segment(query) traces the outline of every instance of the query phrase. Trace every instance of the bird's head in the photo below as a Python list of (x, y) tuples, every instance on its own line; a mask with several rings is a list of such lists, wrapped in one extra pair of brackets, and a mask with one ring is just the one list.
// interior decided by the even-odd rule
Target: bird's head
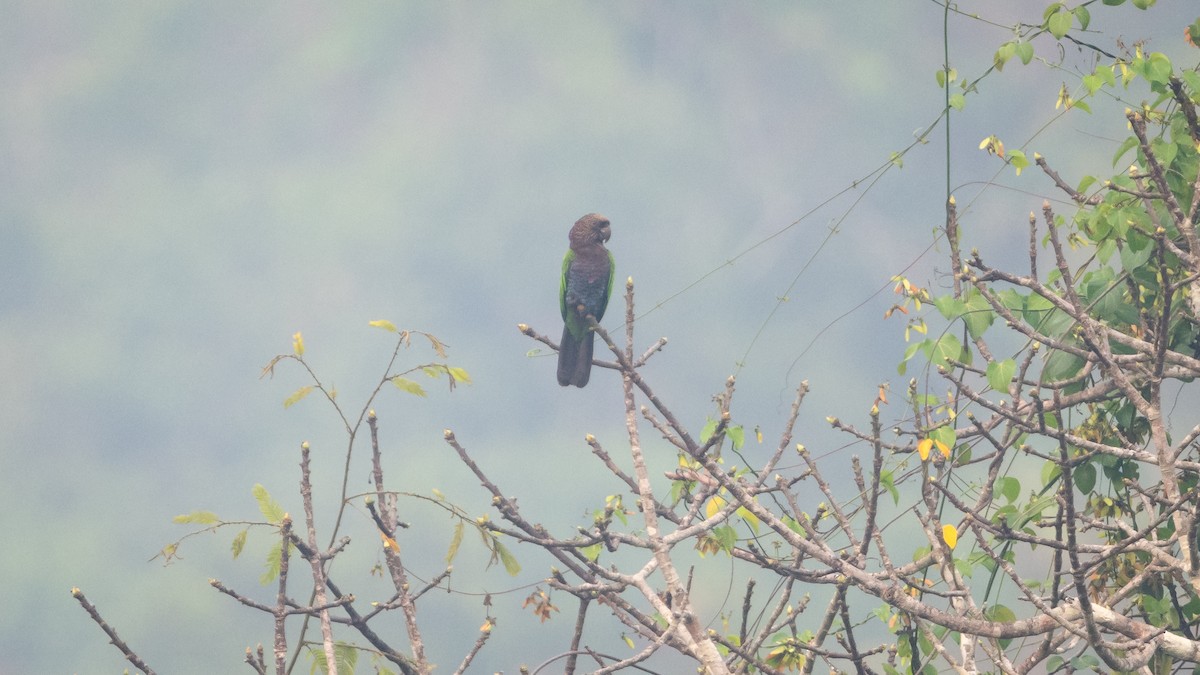
[(590, 213), (578, 219), (571, 230), (569, 236), (571, 247), (576, 248), (589, 245), (602, 244), (608, 241), (611, 236), (611, 228), (609, 219), (602, 215), (595, 213)]

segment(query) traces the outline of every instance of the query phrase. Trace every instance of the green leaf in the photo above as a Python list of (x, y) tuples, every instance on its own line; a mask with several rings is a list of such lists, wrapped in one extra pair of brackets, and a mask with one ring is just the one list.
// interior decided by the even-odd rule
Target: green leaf
[(1041, 376), (1042, 383), (1060, 382), (1076, 376), (1082, 369), (1085, 363), (1084, 359), (1072, 353), (1055, 350), (1047, 357)]
[(210, 511), (194, 511), (190, 513), (178, 515), (172, 519), (174, 523), (181, 524), (203, 524), (205, 525), (218, 523), (220, 520), (216, 514)]
[(423, 397), (427, 395), (424, 389), (417, 383), (404, 377), (396, 376), (390, 379), (394, 385), (399, 389), (408, 393)]
[(700, 443), (707, 443), (710, 438), (711, 438), (717, 427), (717, 422), (715, 419), (709, 418), (701, 431), (700, 438)]
[(1048, 324), (1053, 323), (1050, 319), (1054, 310), (1054, 306), (1050, 300), (1038, 294), (1031, 294), (1024, 297), (1024, 305), (1022, 308), (1022, 317), (1027, 324), (1046, 331)]
[(711, 533), (713, 537), (718, 543), (722, 551), (730, 554), (737, 541), (737, 535), (736, 531), (733, 527), (726, 525), (722, 525), (713, 529)]
[(1020, 481), (1012, 477), (998, 477), (994, 485), (995, 492), (1001, 495), (1010, 504), (1014, 502), (1020, 495)]
[(880, 485), (892, 496), (894, 503), (898, 505), (900, 496), (898, 491), (895, 487), (894, 482), (894, 475), (891, 471), (885, 470), (881, 470), (880, 475)]
[(1137, 146), (1139, 141), (1136, 136), (1130, 136), (1120, 145), (1114, 155), (1112, 163), (1114, 167), (1120, 162), (1125, 153)]
[(369, 326), (383, 329), (393, 333), (398, 331), (397, 330), (396, 326), (391, 322), (387, 320), (375, 320), (369, 322)]
[(906, 349), (901, 362), (898, 364), (897, 369), (899, 375), (904, 375), (907, 368), (907, 362), (913, 358), (918, 352), (926, 348), (928, 344), (932, 344), (930, 340), (924, 340), (924, 341), (910, 344)]
[(731, 441), (732, 447), (736, 450), (740, 450), (744, 444), (744, 428), (741, 424), (727, 427), (726, 435)]
[(1132, 4), (1136, 7), (1141, 10), (1145, 10), (1157, 3), (1156, 0), (1132, 0)]
[(1072, 27), (1074, 18), (1074, 14), (1069, 11), (1059, 9), (1047, 19), (1046, 26), (1050, 33), (1057, 39), (1062, 39)]
[(1123, 269), (1128, 272), (1132, 272), (1140, 268), (1148, 262), (1154, 251), (1152, 247), (1146, 246), (1141, 249), (1136, 251), (1129, 245), (1124, 245), (1120, 251), (1120, 258)]
[(935, 453), (941, 451), (936, 449), (936, 443), (939, 442), (952, 451), (957, 441), (957, 436), (955, 430), (949, 426), (941, 426), (931, 431), (929, 437), (935, 441)]
[[(339, 641), (334, 644), (334, 660), (339, 673), (345, 673), (353, 675), (358, 656), (358, 650), (355, 646)], [(307, 653), (313, 662), (310, 673), (329, 673), (328, 666), (323, 649), (313, 646), (308, 646)]]
[(358, 656), (358, 649), (353, 645), (338, 641), (335, 645), (335, 661), (338, 667), (338, 672), (353, 675), (354, 669), (356, 665)]
[(794, 532), (803, 536), (807, 536), (803, 528), (797, 520), (790, 516), (784, 515), (781, 519), (786, 526)]
[(1080, 25), (1081, 30), (1086, 30), (1090, 24), (1090, 14), (1085, 5), (1078, 5), (1073, 11)]
[(1034, 48), (1031, 42), (1024, 41), (1018, 41), (1015, 47), (1016, 54), (1020, 59), (1024, 65), (1028, 65), (1031, 61), (1034, 55)]
[[(1016, 615), (1011, 609), (1004, 605), (996, 605), (990, 606), (985, 609), (985, 616), (993, 622), (1002, 623), (1012, 623), (1016, 621)], [(1007, 646), (1011, 639), (1007, 640), (1003, 639), (999, 641), (1001, 646)]]
[(513, 555), (499, 541), (494, 542), (495, 549), (506, 571), (512, 576), (519, 574), (521, 567)]
[(260, 484), (255, 484), (252, 490), (252, 493), (257, 502), (261, 512), (264, 517), (269, 523), (277, 525), (282, 524), (286, 513), (282, 508), (269, 494), (265, 487)]
[(1016, 43), (1011, 41), (1003, 44), (998, 48), (993, 58), (994, 65), (997, 70), (1002, 71), (1005, 64), (1012, 57), (1016, 51)]
[(245, 528), (234, 537), (231, 547), (232, 555), (233, 559), (237, 559), (243, 551), (247, 539), (249, 528)]
[(1010, 358), (1003, 361), (993, 361), (988, 364), (986, 374), (989, 386), (998, 392), (1006, 393), (1015, 373), (1016, 367), (1016, 363), (1014, 359)]
[(1046, 461), (1043, 465), (1041, 472), (1041, 479), (1043, 486), (1048, 486), (1060, 476), (1061, 472), (1059, 465), (1051, 461)]
[(446, 563), (451, 563), (455, 557), (463, 540), (464, 532), (464, 523), (460, 519), (455, 526), (451, 541), (445, 559)]
[(1169, 167), (1174, 160), (1178, 152), (1178, 145), (1161, 139), (1154, 139), (1151, 144), (1152, 151), (1159, 161), (1162, 166)]
[(449, 374), (455, 381), (470, 384), (472, 381), (466, 370), (460, 367), (448, 367), (447, 371)]
[(753, 532), (757, 534), (759, 531), (759, 518), (744, 506), (736, 509), (735, 514), (741, 517), (750, 527)]
[[(1190, 70), (1184, 70), (1179, 73), (1182, 80), (1186, 83), (1193, 94), (1193, 100), (1197, 93), (1200, 93), (1200, 73)], [(1193, 24), (1189, 28), (1193, 37), (1193, 42), (1200, 44), (1200, 19)]]
[(934, 298), (932, 301), (934, 305), (945, 318), (952, 321), (962, 316), (967, 310), (966, 303), (950, 295), (944, 295)]
[(589, 546), (580, 548), (580, 553), (584, 555), (590, 562), (595, 562), (598, 558), (601, 552), (602, 547), (600, 543)]
[[(1016, 175), (1020, 175), (1024, 169), (1028, 167), (1030, 163), (1023, 151), (1013, 149), (1008, 151), (1008, 160), (1010, 164), (1015, 170)], [(1076, 102), (1076, 106), (1082, 106), (1082, 102)]]
[(928, 357), (933, 366), (951, 368), (950, 362), (954, 361), (969, 364), (971, 360), (969, 351), (965, 350), (961, 342), (953, 334), (945, 333), (932, 344)]
[(955, 93), (949, 97), (948, 104), (953, 108), (961, 111), (965, 106), (965, 97), (960, 93)]
[(971, 337), (977, 339), (981, 337), (991, 325), (995, 319), (995, 315), (991, 305), (977, 290), (971, 289), (967, 296), (963, 318)]
[(283, 405), (285, 409), (289, 408), (307, 396), (313, 391), (313, 386), (305, 386), (301, 387), (283, 401)]
[(265, 563), (265, 569), (259, 580), (261, 585), (266, 585), (277, 579), (281, 568), (281, 542), (276, 542), (268, 553)]
[(1081, 493), (1086, 494), (1091, 493), (1095, 486), (1097, 475), (1095, 466), (1090, 461), (1076, 466), (1072, 474), (1073, 481), (1076, 487)]

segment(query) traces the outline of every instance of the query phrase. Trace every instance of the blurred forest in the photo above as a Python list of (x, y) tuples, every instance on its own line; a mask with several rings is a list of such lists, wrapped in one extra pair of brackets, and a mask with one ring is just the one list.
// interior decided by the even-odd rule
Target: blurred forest
[[(484, 513), (489, 501), (441, 441), (449, 426), (528, 507), (568, 525), (584, 521), (610, 488), (579, 475), (584, 434), (620, 434), (622, 409), (614, 375), (599, 370), (585, 391), (557, 387), (552, 356), (533, 354), (517, 323), (556, 333), (558, 276), (570, 223), (591, 210), (611, 218), (618, 279), (636, 278), (642, 338), (672, 340), (647, 370), (681, 410), (704, 411), (732, 371), (739, 370), (739, 408), (769, 435), (777, 434), (798, 381), (812, 382), (797, 434), (822, 462), (846, 463), (845, 439), (829, 431), (823, 417), (865, 412), (905, 351), (902, 322), (884, 322), (894, 275), (934, 277), (933, 232), (942, 222), (947, 152), (964, 223), (996, 242), (1025, 238), (1024, 217), (1051, 187), (1039, 172), (1012, 175), (977, 147), (990, 134), (1048, 156), (1065, 176), (1106, 169), (1125, 131), (1122, 117), (1055, 110), (1056, 91), (1087, 67), (1051, 40), (1035, 44), (1038, 60), (988, 76), (954, 116), (950, 148), (940, 127), (894, 166), (888, 161), (937, 120), (941, 109), (942, 5), (927, 1), (827, 3), (367, 3), (91, 3), (6, 0), (0, 35), (0, 281), (0, 523), (10, 540), (0, 560), (7, 587), (0, 619), (0, 672), (115, 672), (125, 664), (67, 593), (81, 586), (146, 659), (168, 672), (237, 672), (246, 645), (270, 639), (269, 623), (209, 589), (208, 578), (256, 580), (265, 539), (231, 562), (226, 537), (191, 541), (169, 567), (147, 559), (184, 533), (171, 516), (205, 507), (228, 518), (257, 517), (251, 487), (260, 482), (282, 501), (294, 493), (298, 444), (312, 443), (318, 503), (335, 502), (343, 451), (339, 421), (313, 398), (286, 410), (280, 402), (304, 380), (293, 370), (259, 382), (260, 368), (302, 330), (313, 362), (353, 409), (382, 372), (393, 345), (366, 322), (381, 318), (438, 335), (474, 384), (420, 399), (395, 392), (377, 404), (399, 489), (439, 490), (471, 512)], [(569, 620), (541, 624), (518, 606), (529, 591), (504, 592), (545, 576), (544, 560), (525, 560), (521, 579), (482, 569), (485, 557), (477, 551), (433, 616), (482, 618), (482, 593), (491, 592), (501, 620), (484, 662), (514, 671), (540, 633), (560, 640)], [(984, 74), (1016, 22), (1040, 23), (1045, 2), (960, 2), (949, 26), (951, 63), (968, 82)], [(1195, 8), (1166, 2), (1146, 13), (1127, 6), (1094, 10), (1092, 29), (1106, 50), (1138, 39), (1180, 61)], [(409, 559), (436, 574), (445, 541)]]

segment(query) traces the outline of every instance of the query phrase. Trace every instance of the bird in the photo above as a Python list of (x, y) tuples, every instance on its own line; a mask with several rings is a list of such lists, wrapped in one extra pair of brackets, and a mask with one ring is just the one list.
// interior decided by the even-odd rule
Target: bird
[(604, 216), (596, 213), (589, 213), (576, 221), (569, 233), (569, 248), (564, 258), (560, 287), (560, 306), (564, 327), (559, 350), (557, 376), (560, 385), (582, 387), (588, 383), (592, 364), (595, 334), (585, 318), (591, 316), (597, 323), (603, 318), (612, 289), (615, 265), (612, 253), (603, 245), (611, 237), (610, 220)]

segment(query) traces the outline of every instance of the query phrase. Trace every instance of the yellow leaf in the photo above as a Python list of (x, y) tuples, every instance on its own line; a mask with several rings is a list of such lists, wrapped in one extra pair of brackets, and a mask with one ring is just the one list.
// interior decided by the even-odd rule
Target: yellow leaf
[(945, 458), (950, 458), (951, 450), (949, 446), (943, 442), (937, 439), (934, 443), (939, 451)]
[(297, 331), (293, 336), (293, 348), (296, 356), (303, 356), (305, 349), (301, 332)]
[(396, 387), (404, 391), (421, 397), (425, 397), (426, 393), (422, 387), (417, 383), (406, 378), (396, 376), (390, 379)]
[(705, 508), (706, 518), (712, 518), (717, 514), (724, 505), (724, 500), (718, 496), (713, 496), (707, 504)]
[(933, 440), (929, 438), (925, 438), (918, 443), (917, 450), (922, 461), (928, 460), (933, 444)]
[(740, 507), (734, 512), (739, 516), (750, 526), (753, 531), (757, 533), (759, 528), (759, 521), (758, 517), (745, 507)]
[(381, 532), (380, 535), (385, 549), (391, 549), (395, 551), (399, 551), (399, 546), (397, 542), (392, 538), (386, 535)]
[(391, 322), (387, 320), (374, 320), (369, 322), (369, 326), (381, 328), (390, 332), (397, 332), (396, 326)]
[(491, 631), (495, 624), (494, 619), (489, 617), (485, 621), (480, 628), (480, 632), (487, 633)]
[(303, 386), (297, 390), (285, 400), (283, 404), (285, 409), (290, 407), (304, 398), (313, 390), (313, 386)]
[(956, 527), (950, 524), (947, 524), (942, 526), (942, 538), (952, 551), (956, 546), (958, 539), (958, 533)]

